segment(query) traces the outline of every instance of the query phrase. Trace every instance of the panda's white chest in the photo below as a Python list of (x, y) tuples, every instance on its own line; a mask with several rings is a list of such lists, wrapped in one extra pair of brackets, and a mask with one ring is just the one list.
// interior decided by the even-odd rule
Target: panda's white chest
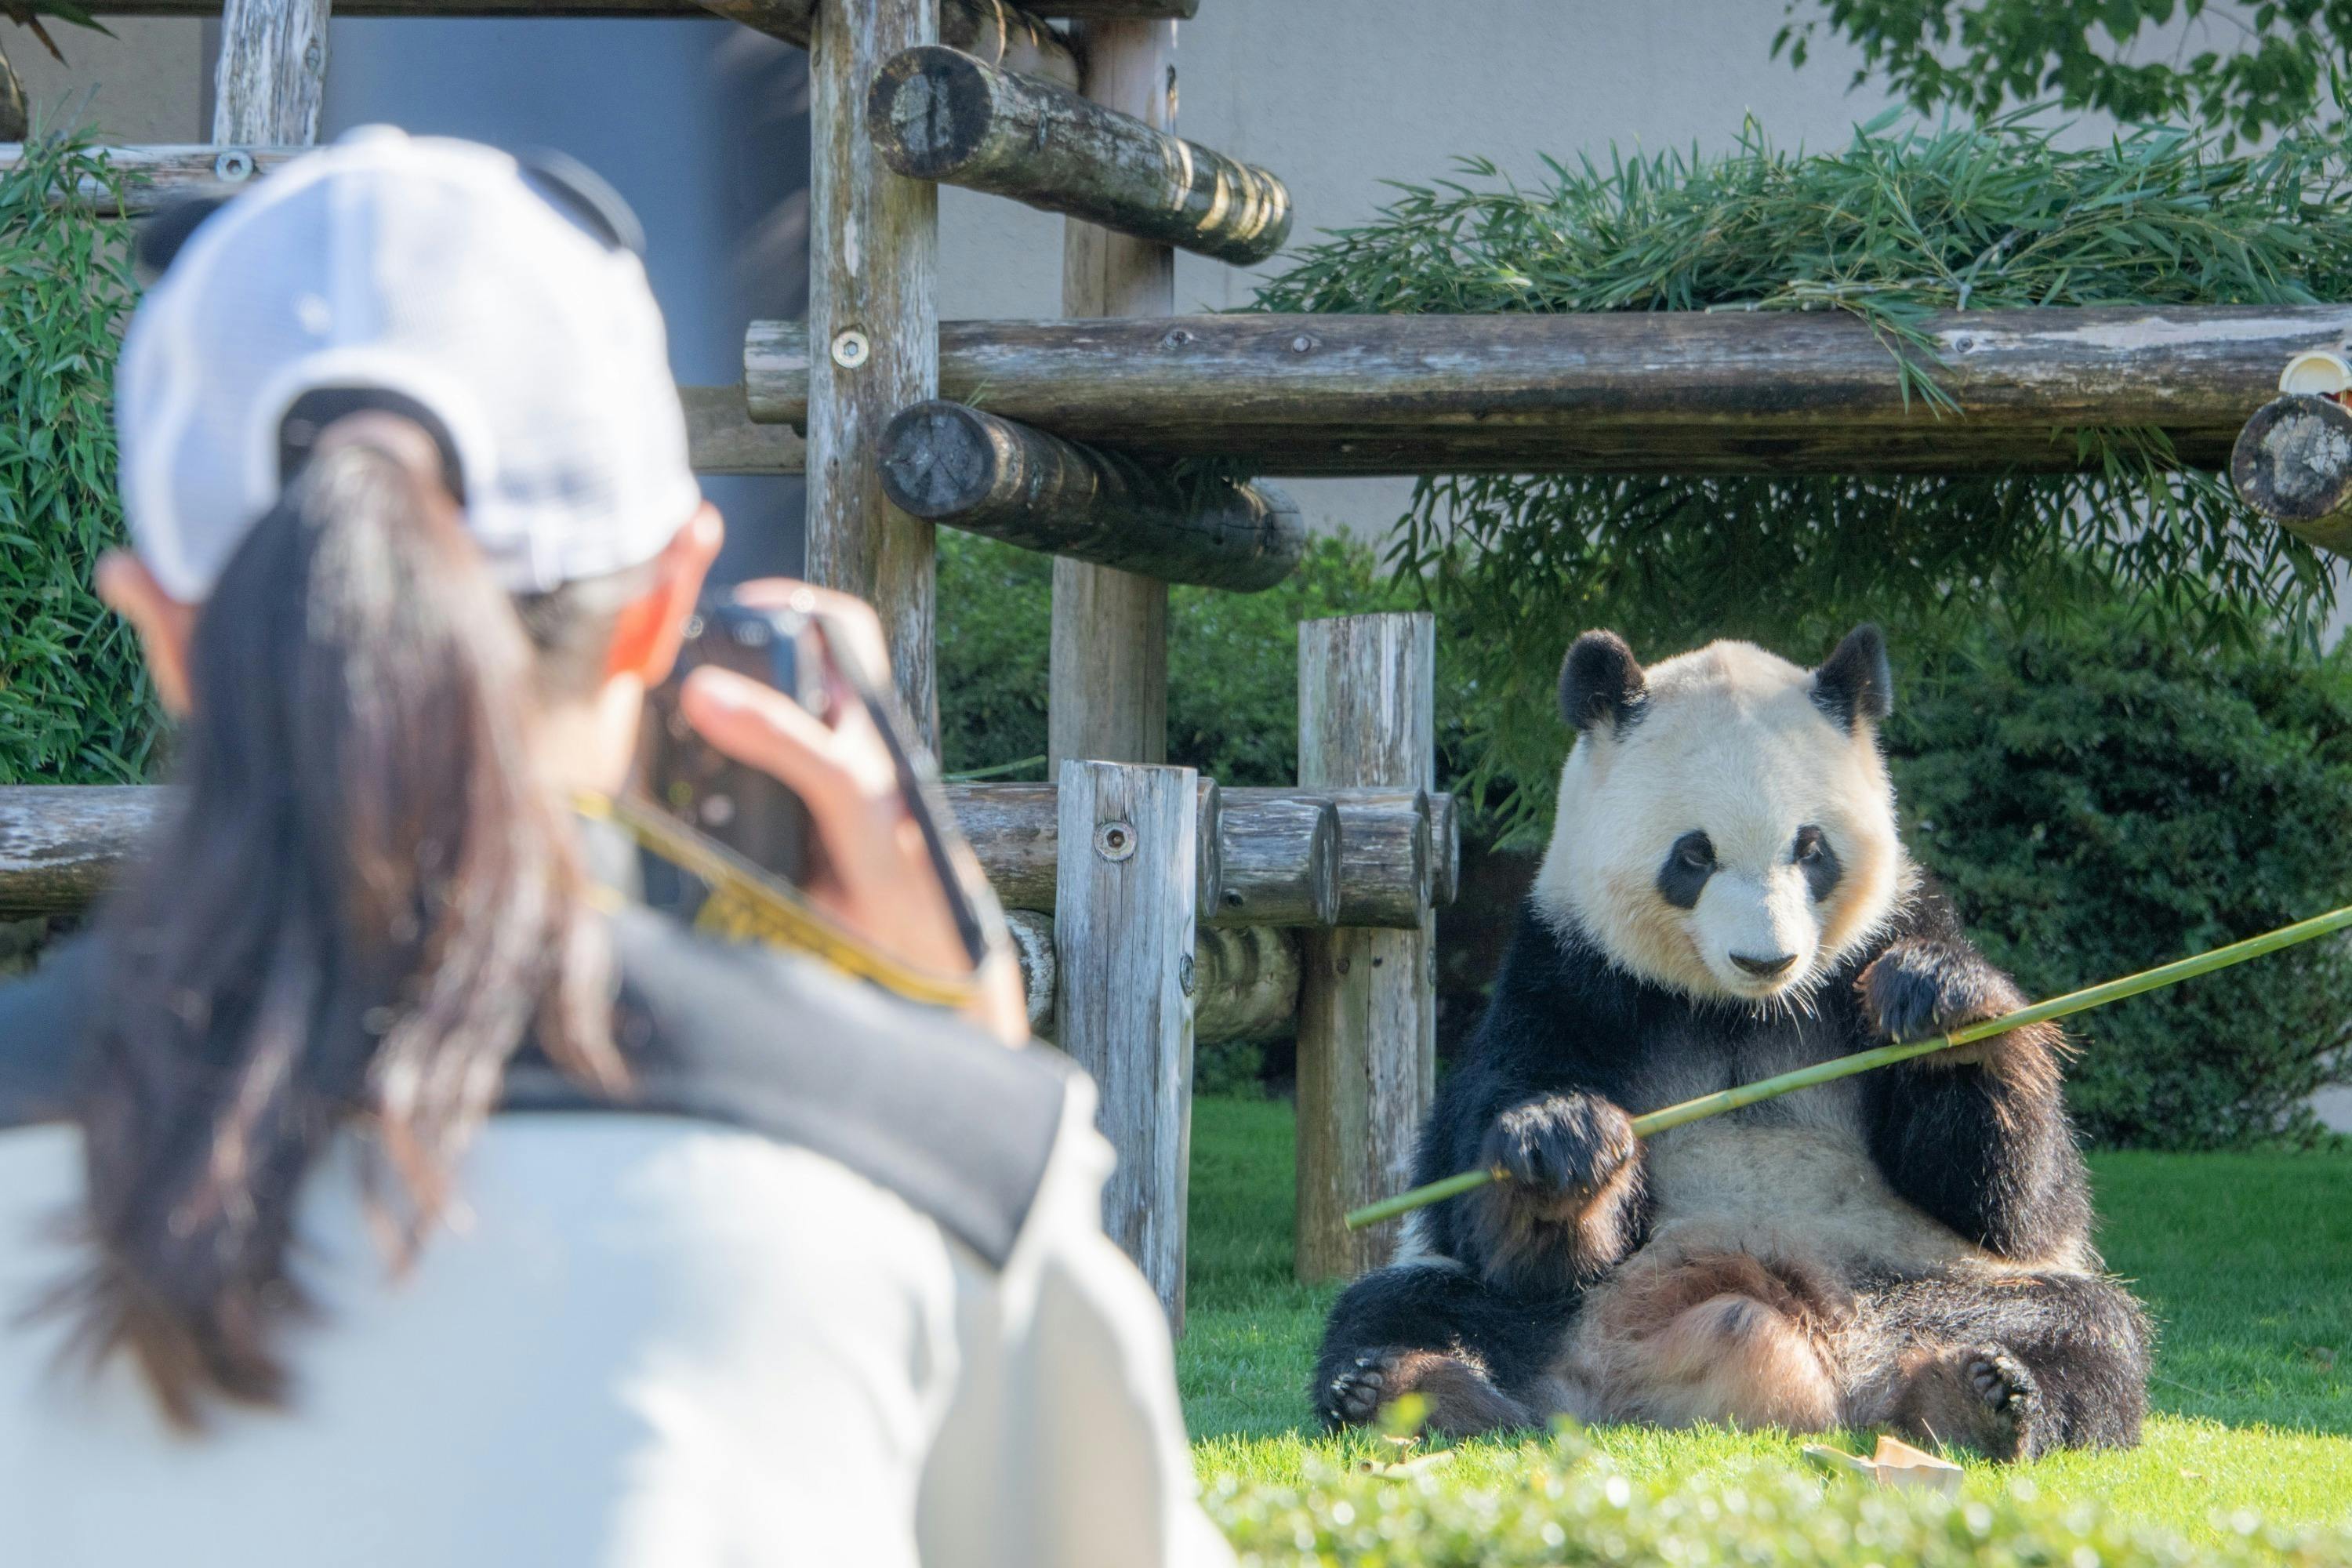
[(1849, 1270), (1908, 1272), (1983, 1256), (1979, 1249), (1898, 1195), (1882, 1174), (1864, 1139), (1858, 1087), (1841, 1082), (1658, 1134), (1646, 1148), (1654, 1239), (1680, 1246), (1731, 1248), (1766, 1257), (1806, 1256)]

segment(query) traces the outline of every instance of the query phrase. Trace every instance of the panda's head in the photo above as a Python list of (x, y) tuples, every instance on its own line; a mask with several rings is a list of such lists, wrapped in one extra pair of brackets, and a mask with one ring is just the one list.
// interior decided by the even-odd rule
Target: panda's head
[(1794, 1003), (1887, 920), (1910, 873), (1897, 837), (1893, 789), (1877, 745), (1876, 726), (1890, 710), (1890, 670), (1879, 630), (1866, 626), (1850, 634), (1818, 669), (1808, 671), (1745, 642), (1719, 641), (1643, 669), (1623, 640), (1610, 632), (1587, 632), (1569, 652), (1559, 688), (1565, 716), (1580, 735), (1563, 771), (1554, 837), (1535, 887), (1538, 908), (1557, 925), (1580, 931), (1621, 968), (1694, 997), (1751, 1004)]

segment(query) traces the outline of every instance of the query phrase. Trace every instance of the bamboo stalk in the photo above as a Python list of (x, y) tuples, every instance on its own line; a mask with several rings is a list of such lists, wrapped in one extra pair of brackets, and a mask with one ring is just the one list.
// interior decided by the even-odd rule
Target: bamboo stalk
[[(2240, 942), (2065, 994), (1935, 1037), (1884, 1046), (1700, 1097), (1632, 1118), (1633, 1131), (1642, 1138), (1805, 1089), (2088, 1010), (2185, 981), (2352, 927), (2351, 905)], [(1468, 1172), (1417, 1187), (1346, 1215), (1349, 1229), (1363, 1228), (1506, 1178), (1500, 1168)]]

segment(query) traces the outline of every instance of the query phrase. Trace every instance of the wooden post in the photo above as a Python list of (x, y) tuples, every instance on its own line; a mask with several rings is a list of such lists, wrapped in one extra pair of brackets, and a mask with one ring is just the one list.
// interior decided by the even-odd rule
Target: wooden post
[(1059, 858), (1055, 930), (1059, 993), (1056, 1012), (1060, 1046), (1096, 1079), (1101, 1097), (1099, 1122), (1119, 1160), (1104, 1194), (1106, 1230), (1137, 1263), (1160, 1297), (1176, 1331), (1182, 1330), (1193, 1030), (1197, 776), (1193, 770), (1071, 760), (1059, 772)]
[(867, 102), (868, 131), (884, 160), (899, 174), (993, 194), (1245, 267), (1265, 261), (1280, 250), (1291, 229), (1291, 203), (1284, 184), (1271, 173), (1179, 138), (1038, 79), (1003, 70), (951, 47), (931, 47), (894, 56), (876, 79)]
[(317, 140), (327, 61), (329, 0), (226, 0), (222, 13), (212, 142), (226, 145), (311, 144)]
[(812, 353), (806, 456), (806, 574), (812, 581), (866, 598), (880, 616), (901, 698), (927, 743), (938, 734), (933, 653), (934, 525), (904, 515), (888, 502), (875, 461), (882, 429), (898, 409), (935, 395), (938, 366), (934, 288), (937, 262), (936, 186), (894, 174), (875, 157), (862, 115), (866, 87), (883, 60), (903, 49), (936, 41), (940, 0), (842, 0), (821, 6), (812, 50), (812, 260), (809, 317)]
[(1305, 525), (1296, 507), (1283, 492), (1213, 478), (1186, 481), (1166, 468), (1127, 457), (1099, 452), (952, 402), (936, 399), (899, 412), (883, 435), (880, 458), (885, 487), (894, 503), (912, 515), (1040, 551), (1161, 579), (1250, 593), (1270, 587), (1288, 575), (1305, 551)]
[[(1166, 757), (1167, 585), (1164, 581), (1061, 557), (1055, 562), (1050, 664), (1049, 754), (1055, 762), (1080, 757), (1158, 763)], [(1082, 318), (1165, 315), (1173, 309), (1173, 252), (1168, 247), (1070, 219), (1065, 224), (1064, 314)], [(1167, 132), (1174, 127), (1176, 22), (1123, 20), (1076, 23), (1071, 34), (1085, 60), (1084, 96)]]
[[(1433, 923), (1425, 911), (1417, 930), (1312, 929), (1304, 933), (1299, 1006), (1297, 1272), (1305, 1280), (1355, 1275), (1386, 1261), (1394, 1245), (1395, 1225), (1351, 1234), (1343, 1224), (1345, 1211), (1409, 1185), (1413, 1142), (1432, 1099), (1434, 1065)], [(1433, 782), (1433, 622), (1427, 614), (1380, 614), (1305, 623), (1298, 629), (1301, 785), (1427, 790)]]

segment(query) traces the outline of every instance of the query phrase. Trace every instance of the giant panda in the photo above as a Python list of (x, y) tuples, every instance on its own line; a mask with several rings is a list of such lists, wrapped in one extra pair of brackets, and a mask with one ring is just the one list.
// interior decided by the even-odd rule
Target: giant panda
[(1876, 730), (1890, 710), (1890, 670), (1881, 634), (1862, 626), (1811, 672), (1746, 642), (1718, 641), (1644, 669), (1617, 635), (1587, 632), (1567, 656), (1559, 695), (1577, 739), (1560, 779), (1555, 831), (1478, 1028), (1442, 1085), (1418, 1148), (1418, 1181), (1498, 1166), (1509, 1178), (1412, 1215), (1394, 1262), (1346, 1289), (1330, 1314), (1310, 1394), (1329, 1426), (1363, 1424), (1401, 1395), (1422, 1395), (1429, 1426), (1455, 1436), (1575, 1419), (1825, 1429), (1885, 1425), (1921, 1440), (2015, 1460), (2064, 1447), (2136, 1444), (2144, 1413), (2149, 1331), (2144, 1313), (2094, 1252), (2085, 1170), (2061, 1100), (2061, 1034), (2046, 1025), (1814, 1088), (1637, 1142), (1627, 1116), (1886, 1042), (1931, 1036), (2024, 1005), (2017, 986), (1970, 946), (1945, 898), (1905, 853)]

